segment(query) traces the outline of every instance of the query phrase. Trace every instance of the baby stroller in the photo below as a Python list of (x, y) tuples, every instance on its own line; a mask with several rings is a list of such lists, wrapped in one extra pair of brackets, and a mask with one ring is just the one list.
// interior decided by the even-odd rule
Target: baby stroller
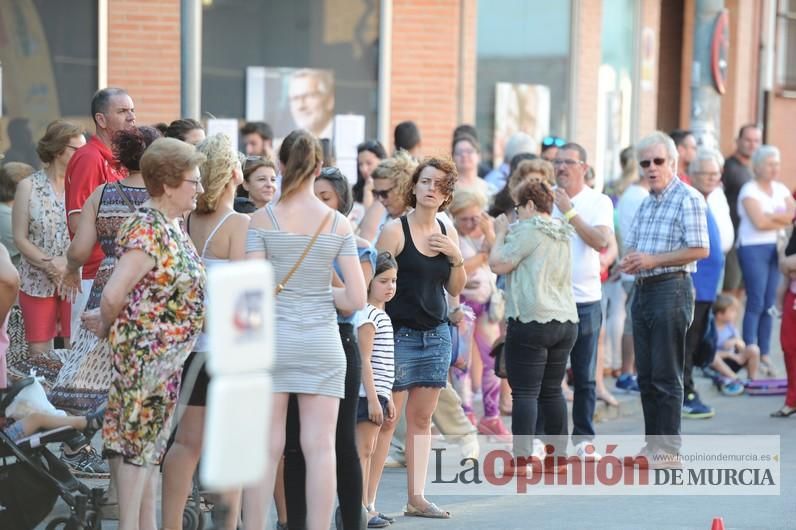
[[(47, 444), (63, 442), (75, 435), (76, 431), (67, 427), (37, 433), (15, 442), (0, 428), (0, 527), (4, 530), (31, 530), (44, 520), (54, 507), (58, 498), (62, 498), (70, 510), (68, 516), (55, 518), (47, 524), (46, 530), (92, 530), (101, 528), (100, 502), (103, 496), (102, 488), (90, 488), (75, 478), (64, 463), (47, 449)], [(5, 390), (0, 390), (0, 427), (5, 425), (6, 410), (20, 391), (35, 382), (35, 377), (26, 377)]]

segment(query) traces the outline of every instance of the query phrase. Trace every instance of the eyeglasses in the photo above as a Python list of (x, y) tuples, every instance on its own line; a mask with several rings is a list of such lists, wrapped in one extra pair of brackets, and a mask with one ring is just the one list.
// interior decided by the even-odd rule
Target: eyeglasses
[(77, 150), (82, 146), (75, 146), (67, 144), (65, 147), (76, 151)]
[(645, 169), (646, 169), (650, 167), (653, 162), (656, 166), (662, 166), (665, 164), (666, 160), (665, 158), (655, 158), (650, 160), (645, 160), (639, 161), (639, 166)]
[(454, 151), (453, 155), (457, 157), (466, 156), (471, 156), (475, 154), (477, 150), (473, 149), (462, 149)]
[(194, 185), (194, 188), (197, 189), (201, 187), (201, 181), (198, 179), (183, 179), (184, 182), (188, 182)]
[(377, 199), (384, 199), (386, 200), (390, 192), (394, 189), (395, 189), (395, 186), (385, 190), (372, 190), (372, 192), (373, 196)]
[(559, 147), (563, 147), (566, 143), (565, 139), (555, 136), (547, 136), (542, 139), (542, 145), (545, 147), (550, 147), (554, 146)]
[(459, 216), (458, 221), (462, 223), (479, 223), (481, 219), (481, 216), (471, 216), (469, 217), (460, 217)]
[(555, 166), (565, 165), (569, 166), (573, 166), (584, 163), (582, 161), (569, 158), (565, 159), (561, 159), (557, 158), (552, 160), (552, 164)]

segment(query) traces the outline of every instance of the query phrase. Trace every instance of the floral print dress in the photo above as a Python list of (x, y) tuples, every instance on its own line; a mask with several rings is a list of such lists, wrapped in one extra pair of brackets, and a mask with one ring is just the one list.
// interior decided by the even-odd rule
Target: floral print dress
[(169, 437), (173, 414), (178, 398), (182, 366), (193, 347), (204, 321), (205, 271), (191, 240), (183, 230), (168, 220), (156, 209), (143, 207), (120, 227), (117, 239), (117, 255), (120, 259), (125, 252), (136, 249), (144, 252), (155, 260), (155, 265), (132, 289), (123, 308), (112, 325), (108, 337), (112, 351), (113, 378), (109, 393), (103, 428), (104, 450), (108, 456), (122, 456), (126, 463), (137, 465), (156, 465), (160, 463)]

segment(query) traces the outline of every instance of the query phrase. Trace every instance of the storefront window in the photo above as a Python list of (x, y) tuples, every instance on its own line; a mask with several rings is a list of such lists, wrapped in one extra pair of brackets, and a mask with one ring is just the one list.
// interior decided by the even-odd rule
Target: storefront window
[(2, 125), (0, 137), (0, 148), (4, 152), (9, 149), (9, 133), (19, 141), (26, 133), (33, 142), (41, 136), (49, 122), (60, 117), (85, 124), (90, 123), (90, 100), (98, 85), (98, 0), (74, 0), (56, 2), (49, 0), (0, 0), (0, 61), (3, 70), (2, 83)]
[(203, 0), (202, 110), (219, 118), (250, 118), (272, 120), (277, 136), (283, 136), (292, 125), (316, 126), (322, 131), (326, 124), (315, 124), (309, 115), (314, 107), (333, 114), (356, 114), (365, 116), (367, 137), (375, 137), (377, 126), (379, 0), (292, 0), (288, 2), (276, 0)]
[(544, 135), (553, 134), (566, 137), (567, 133), (569, 86), (571, 6), (568, 2), (551, 3), (544, 0), (492, 0), (478, 2), (477, 84), (476, 123), (486, 158), (502, 159), (502, 144), (516, 130), (523, 130), (539, 141)]

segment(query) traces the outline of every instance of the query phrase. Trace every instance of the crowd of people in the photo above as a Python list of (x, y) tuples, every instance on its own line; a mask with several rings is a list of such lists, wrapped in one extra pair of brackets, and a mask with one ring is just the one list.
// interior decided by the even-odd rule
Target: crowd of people
[[(761, 143), (761, 129), (747, 124), (738, 134), (736, 151), (726, 160), (715, 150), (699, 146), (692, 131), (653, 132), (622, 152), (622, 172), (603, 191), (596, 189), (586, 150), (577, 142), (551, 136), (537, 142), (521, 131), (507, 140), (505, 162), (493, 169), (483, 162), (476, 128), (463, 124), (453, 132), (449, 154), (424, 158), (420, 132), (412, 121), (396, 126), (393, 155), (375, 139), (358, 146), (358, 170), (353, 187), (313, 131), (297, 129), (278, 144), (266, 123), (246, 123), (240, 131), (244, 154), (223, 133), (207, 137), (201, 123), (188, 118), (151, 126), (137, 125), (132, 97), (122, 88), (98, 90), (90, 105), (95, 128), (87, 142), (82, 128), (62, 120), (51, 123), (36, 147), (43, 170), (10, 161), (0, 167), (0, 387), (8, 384), (5, 353), (22, 332), (28, 364), (57, 362), (59, 368), (48, 384), (49, 400), (72, 415), (62, 419), (32, 417), (6, 430), (16, 438), (59, 421), (82, 432), (64, 444), (62, 458), (80, 475), (112, 477), (104, 506), (122, 529), (178, 529), (202, 449), (208, 376), (203, 367), (209, 341), (202, 332), (207, 305), (206, 270), (237, 260), (268, 260), (274, 269), (276, 330), (267, 465), (263, 479), (240, 490), (216, 492), (227, 509), (224, 526), (264, 529), (273, 498), (279, 528), (327, 529), (333, 516), (339, 528), (387, 528), (395, 519), (376, 508), (379, 483), (385, 466), (406, 466), (406, 517), (448, 518), (452, 515), (424, 495), (432, 429), (459, 447), (464, 457), (478, 456), (477, 433), (513, 445), (516, 471), (548, 452), (596, 459), (594, 415), (598, 400), (616, 406), (613, 391), (640, 395), (648, 444), (642, 451), (658, 466), (678, 467), (682, 418), (710, 418), (716, 413), (695, 390), (695, 369), (710, 377), (723, 395), (740, 395), (749, 381), (779, 376), (771, 342), (776, 314), (782, 315), (781, 339), (788, 379), (786, 402), (772, 417), (796, 414), (796, 237), (790, 235), (796, 203), (779, 176), (779, 150)], [(162, 521), (157, 520), (157, 479), (162, 469)], [(102, 455), (89, 442), (97, 430), (102, 434)], [(182, 378), (189, 371), (198, 372), (195, 382)]]

